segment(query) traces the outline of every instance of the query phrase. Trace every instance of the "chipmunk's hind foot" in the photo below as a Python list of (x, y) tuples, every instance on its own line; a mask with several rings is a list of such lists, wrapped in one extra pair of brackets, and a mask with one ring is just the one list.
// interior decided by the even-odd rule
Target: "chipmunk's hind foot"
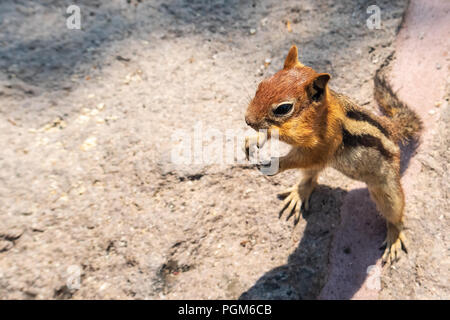
[(386, 246), (384, 253), (382, 257), (382, 261), (383, 265), (387, 264), (391, 264), (391, 265), (395, 262), (399, 260), (402, 249), (407, 253), (407, 247), (406, 242), (407, 244), (406, 238), (403, 231), (399, 231), (397, 227), (389, 223), (388, 222), (388, 227), (386, 239), (383, 244)]

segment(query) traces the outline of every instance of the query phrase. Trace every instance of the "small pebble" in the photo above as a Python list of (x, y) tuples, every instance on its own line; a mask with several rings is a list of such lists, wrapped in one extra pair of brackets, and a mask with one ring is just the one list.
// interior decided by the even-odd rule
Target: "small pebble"
[(95, 137), (88, 137), (80, 147), (81, 150), (86, 151), (87, 151), (93, 148), (97, 145), (97, 138)]

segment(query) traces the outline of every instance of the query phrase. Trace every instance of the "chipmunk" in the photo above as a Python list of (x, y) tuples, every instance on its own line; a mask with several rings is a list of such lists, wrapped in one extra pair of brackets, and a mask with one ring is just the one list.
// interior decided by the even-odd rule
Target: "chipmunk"
[(280, 218), (284, 211), (288, 212), (288, 219), (295, 212), (295, 225), (299, 221), (302, 205), (307, 211), (311, 194), (317, 185), (318, 176), (325, 167), (331, 166), (349, 177), (366, 183), (372, 199), (387, 221), (387, 236), (385, 242), (386, 248), (382, 257), (383, 264), (392, 263), (398, 259), (402, 248), (406, 251), (406, 240), (403, 229), (404, 209), (404, 195), (400, 180), (400, 152), (399, 143), (405, 140), (416, 139), (422, 127), (421, 121), (415, 113), (398, 100), (385, 78), (388, 61), (377, 71), (375, 78), (375, 99), (386, 116), (376, 116), (359, 107), (347, 97), (334, 91), (327, 86), (331, 76), (327, 73), (319, 73), (299, 62), (297, 46), (293, 45), (285, 60), (283, 69), (260, 83), (254, 97), (250, 102), (245, 117), (245, 122), (255, 130), (266, 130), (266, 134), (260, 133), (245, 138), (245, 150), (247, 158), (255, 147), (261, 148), (276, 129), (280, 140), (291, 145), (292, 149), (287, 155), (277, 158), (279, 165), (278, 173), (289, 169), (300, 168), (303, 174), (301, 181), (279, 195), (286, 196), (280, 214)]

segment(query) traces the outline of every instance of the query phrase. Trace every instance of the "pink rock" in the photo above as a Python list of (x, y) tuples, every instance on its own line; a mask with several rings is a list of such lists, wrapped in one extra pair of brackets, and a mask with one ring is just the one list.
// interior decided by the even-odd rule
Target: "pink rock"
[[(422, 135), (418, 153), (425, 152), (429, 146), (430, 130), (435, 123), (434, 118), (436, 114), (430, 111), (434, 109), (437, 102), (445, 96), (446, 77), (449, 71), (450, 31), (450, 1), (442, 0), (412, 0), (407, 10), (403, 24), (396, 40), (396, 59), (392, 67), (391, 82), (400, 99), (407, 103), (423, 120), (425, 129)], [(347, 195), (341, 210), (341, 224), (336, 232), (330, 257), (330, 272), (327, 284), (325, 285), (319, 298), (324, 299), (377, 299), (379, 290), (380, 260), (382, 252), (378, 248), (384, 238), (385, 228), (383, 220), (376, 212), (375, 205), (369, 199), (368, 192), (365, 186), (361, 185), (362, 189), (351, 190)], [(414, 179), (421, 167), (420, 163), (412, 157), (407, 169), (404, 173), (402, 180), (407, 202), (415, 193), (421, 192), (413, 189)]]

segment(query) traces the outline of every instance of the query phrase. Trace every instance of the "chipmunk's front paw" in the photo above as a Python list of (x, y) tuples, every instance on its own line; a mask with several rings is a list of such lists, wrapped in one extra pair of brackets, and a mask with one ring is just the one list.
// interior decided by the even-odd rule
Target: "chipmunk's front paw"
[(398, 231), (395, 227), (388, 227), (387, 236), (385, 241), (383, 245), (386, 245), (386, 248), (382, 257), (382, 261), (383, 265), (387, 263), (391, 264), (391, 265), (399, 259), (402, 249), (407, 253), (406, 246), (406, 239), (404, 234), (402, 231)]
[(297, 184), (292, 187), (278, 194), (279, 197), (285, 197), (282, 207), (279, 213), (279, 217), (280, 219), (284, 212), (287, 212), (288, 215), (286, 219), (287, 220), (293, 215), (295, 214), (295, 218), (294, 222), (295, 226), (299, 221), (302, 207), (307, 210), (309, 209), (309, 201), (311, 194), (315, 187), (311, 185), (303, 185)]
[(258, 148), (262, 148), (266, 142), (267, 138), (264, 134), (260, 133), (257, 134), (245, 137), (244, 152), (245, 150), (246, 159), (249, 160), (251, 156), (252, 156), (254, 152), (256, 147)]

